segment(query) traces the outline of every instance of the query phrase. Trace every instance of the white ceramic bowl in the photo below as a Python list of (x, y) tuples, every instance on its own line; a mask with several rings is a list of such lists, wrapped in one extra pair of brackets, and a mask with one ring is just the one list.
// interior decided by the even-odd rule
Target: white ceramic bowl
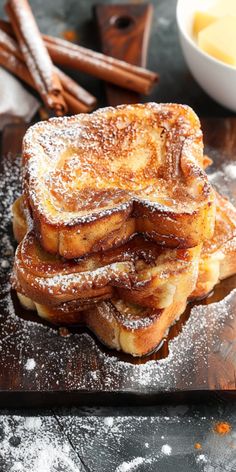
[(222, 105), (236, 112), (236, 67), (225, 64), (200, 50), (192, 36), (192, 30), (194, 14), (196, 10), (206, 9), (207, 5), (212, 5), (212, 0), (178, 0), (176, 13), (178, 29), (179, 29), (180, 41), (185, 59), (192, 74), (201, 87), (215, 100)]

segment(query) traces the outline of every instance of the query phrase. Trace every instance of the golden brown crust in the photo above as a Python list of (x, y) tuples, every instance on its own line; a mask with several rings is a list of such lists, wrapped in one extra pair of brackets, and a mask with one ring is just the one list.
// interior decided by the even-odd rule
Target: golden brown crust
[(27, 232), (28, 226), (27, 228), (27, 223), (24, 211), (23, 204), (23, 197), (18, 197), (20, 198), (16, 199), (12, 206), (12, 211), (13, 221), (12, 219), (13, 225), (13, 233), (15, 238), (18, 243), (22, 240)]
[(201, 246), (189, 249), (165, 249), (160, 247), (153, 242), (146, 240), (141, 236), (135, 236), (122, 246), (75, 260), (66, 260), (48, 253), (44, 251), (31, 230), (24, 238), (16, 250), (12, 279), (12, 283), (15, 289), (20, 291), (20, 287), (24, 288), (24, 293), (34, 301), (55, 306), (70, 300), (92, 300), (99, 298), (107, 299), (116, 296), (120, 296), (126, 300), (145, 306), (157, 308), (163, 308), (171, 304), (177, 287), (188, 287), (188, 296), (195, 286), (198, 270), (198, 263)]
[(18, 293), (19, 300), (24, 307), (28, 309), (36, 309), (39, 316), (54, 324), (59, 325), (64, 324), (68, 325), (75, 324), (80, 324), (87, 327), (107, 346), (112, 349), (120, 350), (134, 356), (141, 356), (147, 354), (155, 349), (159, 345), (163, 338), (167, 334), (170, 327), (180, 316), (183, 312), (186, 306), (186, 298), (183, 296), (177, 300), (170, 307), (160, 310), (156, 310), (148, 308), (141, 308), (134, 305), (128, 305), (119, 300), (114, 300), (94, 305), (94, 307), (85, 311), (80, 311), (66, 303), (63, 307), (52, 307), (39, 304), (33, 302), (28, 298)]
[(201, 254), (199, 265), (199, 272), (196, 287), (191, 296), (193, 298), (202, 298), (208, 295), (213, 290), (214, 286), (222, 280), (236, 273), (236, 208), (226, 199), (217, 193), (216, 194), (216, 218), (215, 229), (213, 237), (204, 243)]
[(42, 245), (48, 252), (57, 253), (67, 258), (78, 257), (89, 252), (104, 250), (122, 243), (136, 231), (142, 232), (161, 244), (172, 247), (193, 247), (211, 236), (213, 232), (215, 206), (214, 193), (203, 169), (203, 148), (199, 120), (191, 109), (182, 105), (149, 103), (144, 105), (127, 105), (99, 110), (90, 115), (80, 115), (68, 118), (54, 119), (34, 125), (26, 134), (23, 150), (24, 164), (24, 192), (33, 216), (35, 230)]
[[(39, 259), (35, 270), (36, 253), (30, 258), (30, 252), (29, 236), (24, 244), (24, 252), (27, 256), (24, 260), (25, 268), (24, 275), (15, 276), (15, 285), (17, 289), (17, 277), (21, 280), (22, 285), (25, 289), (28, 296), (37, 301), (55, 305), (74, 298), (73, 291), (69, 291), (69, 296), (64, 294), (62, 299), (57, 287), (49, 294), (50, 286), (39, 287), (36, 276), (40, 276), (44, 282), (47, 275), (56, 275), (65, 272), (80, 272), (123, 261), (128, 261), (133, 265), (128, 267), (124, 277), (124, 266), (120, 266), (120, 288), (114, 277), (112, 283), (109, 272), (101, 287), (85, 287), (85, 283), (78, 288), (76, 297), (86, 300), (96, 300), (98, 296), (104, 299), (108, 299), (116, 295), (129, 302), (156, 308), (164, 308), (171, 304), (176, 285), (188, 285), (188, 277), (192, 284), (192, 293), (191, 298), (201, 298), (207, 295), (220, 280), (230, 276), (236, 272), (236, 211), (232, 204), (217, 193), (217, 212), (215, 230), (213, 238), (204, 243), (201, 253), (200, 261), (198, 266), (199, 254), (199, 249), (195, 248), (187, 250), (174, 250), (162, 249), (151, 242), (136, 237), (130, 243), (126, 243), (122, 248), (118, 248), (80, 260), (80, 267), (73, 261), (62, 261), (54, 256), (44, 255), (45, 265)], [(153, 259), (143, 264), (142, 258), (134, 263), (133, 254), (140, 254), (140, 250), (153, 255)], [(34, 238), (33, 250), (37, 252), (38, 244)], [(197, 274), (197, 265), (198, 267), (198, 278), (195, 290), (193, 284)], [(126, 285), (131, 283), (131, 275), (135, 274), (135, 279), (133, 278), (132, 288)], [(19, 221), (21, 229), (22, 215)], [(18, 257), (15, 264), (19, 264)], [(25, 277), (25, 271), (29, 273)]]
[[(15, 237), (20, 243), (16, 252), (12, 282), (24, 307), (36, 310), (40, 316), (55, 324), (81, 324), (89, 328), (106, 346), (138, 356), (145, 355), (156, 348), (172, 325), (183, 312), (189, 299), (207, 295), (218, 281), (236, 272), (236, 209), (213, 190), (203, 169), (211, 161), (203, 156), (202, 136), (198, 119), (190, 108), (171, 104), (148, 104), (124, 106), (100, 110), (91, 115), (82, 115), (39, 123), (29, 130), (24, 141), (24, 202), (20, 198), (13, 206), (13, 225)], [(216, 226), (214, 216), (217, 202)]]
[[(102, 342), (111, 348), (124, 351), (135, 356), (139, 356), (149, 353), (158, 346), (170, 327), (179, 317), (186, 307), (188, 298), (195, 298), (206, 296), (218, 281), (236, 272), (236, 209), (225, 199), (217, 194), (217, 214), (215, 232), (213, 238), (204, 245), (201, 254), (197, 284), (196, 283), (197, 270), (200, 247), (186, 251), (182, 250), (178, 252), (179, 266), (176, 262), (176, 250), (163, 250), (151, 242), (145, 241), (140, 238), (132, 240), (123, 252), (129, 260), (129, 250), (137, 255), (136, 262), (136, 269), (139, 274), (139, 280), (136, 280), (136, 287), (131, 290), (124, 288), (115, 289), (121, 298), (114, 298), (114, 291), (107, 296), (112, 299), (105, 301), (102, 294), (95, 298), (74, 300), (54, 306), (45, 305), (45, 298), (35, 302), (31, 300), (18, 281), (17, 289), (22, 304), (31, 309), (36, 309), (39, 315), (50, 322), (56, 324), (81, 324), (89, 327)], [(111, 262), (118, 259), (119, 247), (112, 252), (103, 254), (103, 263)], [(34, 267), (34, 275), (47, 273), (48, 269), (47, 264), (42, 262)], [(60, 259), (54, 257), (55, 263), (48, 272), (54, 273), (59, 269)], [(161, 280), (168, 283), (169, 291), (161, 286)], [(32, 266), (32, 258), (27, 250), (28, 264)], [(160, 300), (169, 299), (165, 307), (160, 305)], [(63, 267), (68, 270), (69, 264), (66, 260)], [(175, 272), (173, 268), (173, 260), (175, 265)], [(172, 266), (172, 272), (168, 271)], [(160, 261), (157, 266), (156, 260)], [(163, 288), (162, 297), (160, 294)]]

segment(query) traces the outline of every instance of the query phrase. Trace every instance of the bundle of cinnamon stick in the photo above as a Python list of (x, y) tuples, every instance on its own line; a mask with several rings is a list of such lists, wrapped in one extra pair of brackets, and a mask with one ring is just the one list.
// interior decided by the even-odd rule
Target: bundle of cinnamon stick
[(72, 114), (91, 111), (96, 105), (96, 98), (84, 89), (70, 77), (53, 64), (65, 66), (93, 75), (98, 78), (122, 87), (132, 90), (141, 94), (149, 94), (153, 86), (158, 79), (157, 74), (142, 68), (127, 63), (58, 38), (41, 35), (29, 4), (27, 0), (8, 0), (5, 8), (11, 22), (0, 20), (0, 64), (38, 92), (46, 108), (58, 116), (68, 113)]

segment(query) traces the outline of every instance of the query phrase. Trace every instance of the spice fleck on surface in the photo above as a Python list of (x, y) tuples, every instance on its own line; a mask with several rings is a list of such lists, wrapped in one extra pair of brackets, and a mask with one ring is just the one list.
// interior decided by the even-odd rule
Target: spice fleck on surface
[(214, 432), (221, 435), (225, 435), (230, 433), (232, 428), (231, 429), (231, 425), (227, 422), (219, 422), (214, 425)]

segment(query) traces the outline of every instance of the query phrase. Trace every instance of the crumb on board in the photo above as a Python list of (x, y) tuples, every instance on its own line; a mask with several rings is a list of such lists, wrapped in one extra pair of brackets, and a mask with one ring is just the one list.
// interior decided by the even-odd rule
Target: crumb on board
[(34, 370), (34, 369), (36, 365), (36, 363), (34, 359), (32, 358), (31, 358), (27, 359), (27, 360), (24, 367), (26, 367), (24, 368), (28, 371)]
[(170, 455), (172, 451), (171, 445), (170, 447), (168, 444), (164, 444), (161, 449), (161, 452), (166, 455)]
[(70, 335), (70, 331), (65, 327), (59, 327), (58, 331), (60, 336), (65, 337), (71, 336)]
[(231, 429), (232, 429), (231, 425), (227, 422), (219, 422), (215, 424), (213, 430), (214, 428), (214, 432), (221, 435), (225, 435), (229, 433), (230, 433)]
[(195, 442), (194, 448), (199, 450), (200, 449), (202, 448), (201, 444), (197, 442), (196, 444)]

